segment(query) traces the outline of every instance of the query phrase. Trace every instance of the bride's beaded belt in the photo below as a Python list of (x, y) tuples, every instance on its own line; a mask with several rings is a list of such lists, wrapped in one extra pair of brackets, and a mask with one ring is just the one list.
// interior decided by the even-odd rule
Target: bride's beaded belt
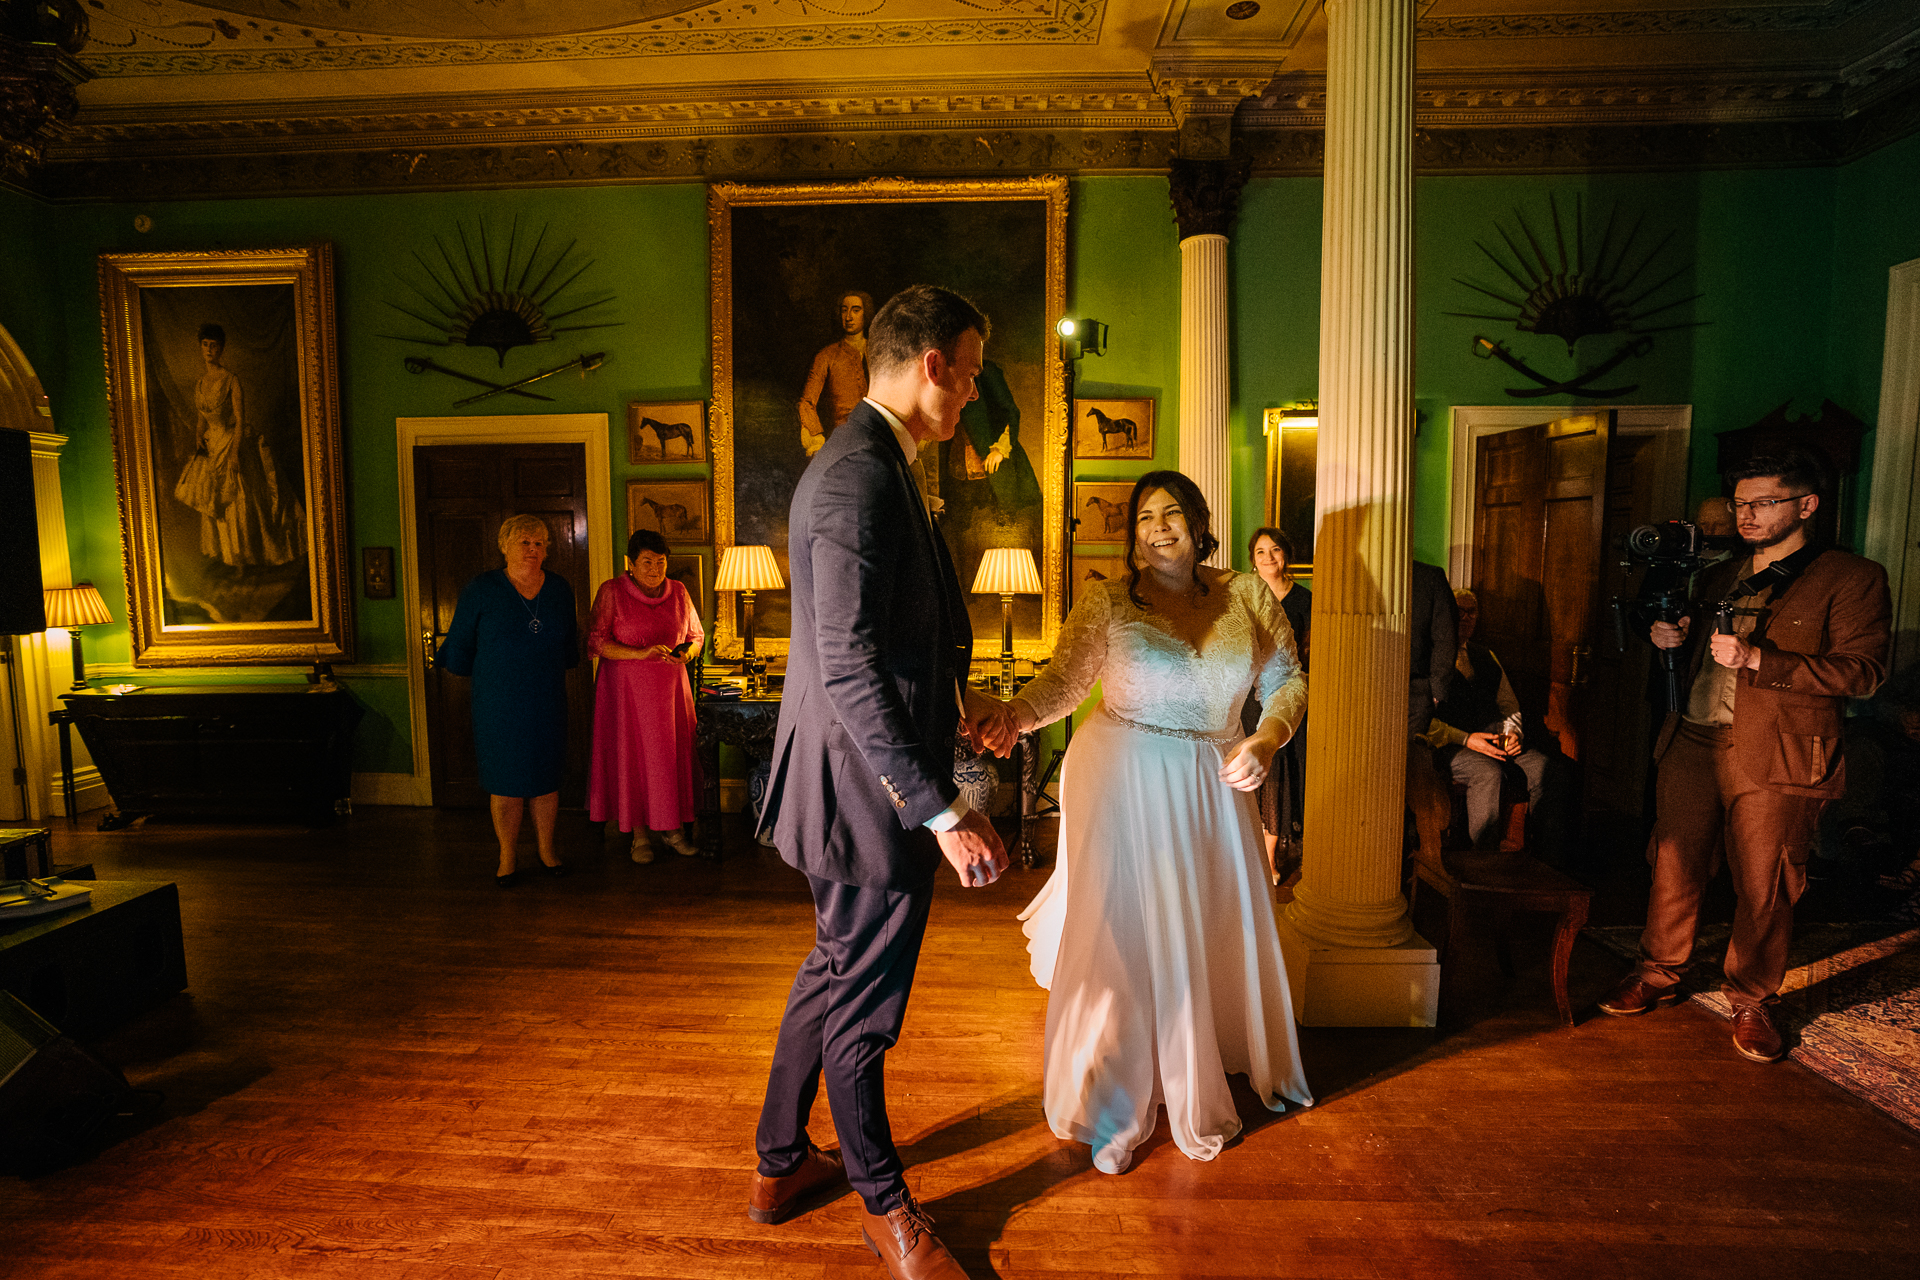
[(1239, 735), (1230, 730), (1224, 731), (1203, 731), (1179, 729), (1137, 722), (1121, 717), (1102, 704), (1100, 712), (1123, 727), (1146, 733), (1180, 739), (1221, 743), (1231, 741)]

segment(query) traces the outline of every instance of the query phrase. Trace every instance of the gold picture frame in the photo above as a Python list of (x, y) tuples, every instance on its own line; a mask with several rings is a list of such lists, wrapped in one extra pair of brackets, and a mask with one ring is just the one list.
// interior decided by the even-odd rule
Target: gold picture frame
[(1316, 530), (1316, 494), (1318, 409), (1314, 404), (1265, 408), (1263, 415), (1263, 432), (1266, 444), (1262, 526), (1282, 529), (1294, 547), (1295, 556), (1288, 569), (1299, 578), (1312, 576)]
[[(946, 506), (941, 522), (965, 593), (987, 547), (1024, 545), (1036, 553), (1044, 596), (1015, 598), (1014, 652), (1027, 660), (1050, 656), (1058, 634), (1064, 601), (1067, 420), (1060, 346), (1053, 329), (1065, 308), (1066, 180), (1056, 177), (944, 181), (877, 179), (847, 183), (760, 185), (720, 182), (709, 188), (711, 311), (714, 334), (710, 427), (714, 459), (714, 555), (736, 544), (770, 545), (787, 581), (786, 526), (791, 492), (820, 438), (807, 433), (824, 420), (824, 399), (808, 402), (851, 297), (881, 303), (898, 290), (922, 281), (952, 287), (979, 305), (992, 322), (981, 403), (997, 375), (1008, 423), (991, 427), (1007, 456), (997, 467), (987, 468), (966, 419), (952, 440), (923, 451), (924, 486)], [(756, 650), (764, 655), (787, 653), (788, 593), (779, 590), (756, 593)], [(997, 657), (1001, 641), (1000, 600), (968, 593), (977, 657)], [(716, 606), (715, 655), (737, 659), (743, 650), (730, 592)]]
[(292, 248), (100, 255), (99, 274), (133, 665), (141, 667), (330, 663), (352, 661), (354, 640), (346, 544), (331, 245), (320, 243)]
[(639, 529), (650, 529), (660, 533), (670, 545), (699, 545), (709, 542), (709, 482), (701, 478), (687, 479), (630, 479), (626, 486), (629, 537)]
[(706, 404), (703, 400), (667, 402), (629, 402), (627, 408), (628, 464), (633, 465), (664, 463), (707, 462)]
[(1075, 521), (1073, 540), (1076, 544), (1101, 544), (1124, 543), (1127, 538), (1127, 508), (1136, 481), (1077, 481), (1074, 485), (1074, 501), (1073, 514)]
[(1151, 461), (1155, 456), (1155, 400), (1150, 397), (1092, 397), (1074, 399), (1072, 416), (1073, 451), (1075, 460), (1109, 461), (1130, 460)]

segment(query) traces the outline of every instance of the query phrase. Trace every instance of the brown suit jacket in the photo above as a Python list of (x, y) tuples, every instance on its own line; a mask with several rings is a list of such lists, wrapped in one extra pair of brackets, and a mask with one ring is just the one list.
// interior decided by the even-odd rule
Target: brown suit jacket
[[(1803, 573), (1763, 609), (1747, 642), (1762, 650), (1759, 668), (1736, 673), (1732, 741), (1738, 763), (1748, 777), (1777, 793), (1831, 799), (1845, 793), (1845, 771), (1841, 748), (1844, 699), (1871, 695), (1884, 679), (1892, 619), (1887, 574), (1878, 563), (1832, 548), (1816, 557)], [(1741, 554), (1705, 572), (1697, 590), (1704, 607), (1689, 628), (1689, 686), (1706, 660), (1712, 621), (1711, 607), (1737, 583), (1749, 557)], [(1656, 760), (1666, 753), (1682, 717), (1671, 712), (1657, 741)]]

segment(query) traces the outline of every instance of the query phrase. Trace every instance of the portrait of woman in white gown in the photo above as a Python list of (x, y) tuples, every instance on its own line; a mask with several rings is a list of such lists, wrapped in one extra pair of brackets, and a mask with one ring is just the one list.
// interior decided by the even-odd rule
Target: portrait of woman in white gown
[[(1306, 688), (1284, 612), (1260, 578), (1202, 565), (1215, 548), (1207, 506), (1193, 481), (1176, 471), (1155, 471), (1141, 478), (1130, 496), (1126, 576), (1082, 585), (1049, 667), (1010, 704), (1022, 731), (1068, 716), (1100, 681), (1104, 698), (1076, 732), (1064, 761), (1058, 865), (1044, 888), (1022, 914), (1035, 980), (1048, 989), (1043, 1096), (1048, 1124), (1057, 1136), (1091, 1145), (1096, 1169), (1124, 1172), (1165, 1105), (1173, 1141), (1190, 1159), (1211, 1160), (1242, 1128), (1226, 1077), (1243, 1072), (1265, 1106), (1274, 1111), (1313, 1102), (1300, 1064), (1292, 1007), (1273, 917), (1264, 844), (1253, 794), (1305, 713)], [(1257, 732), (1242, 737), (1239, 714), (1251, 689), (1264, 705)]]

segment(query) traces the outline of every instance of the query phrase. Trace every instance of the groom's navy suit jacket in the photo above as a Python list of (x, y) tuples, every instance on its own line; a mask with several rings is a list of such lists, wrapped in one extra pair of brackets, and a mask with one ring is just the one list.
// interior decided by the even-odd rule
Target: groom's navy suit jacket
[(791, 643), (763, 816), (785, 861), (820, 880), (891, 889), (917, 889), (929, 884), (940, 858), (937, 843), (922, 825), (955, 801), (953, 740), (959, 718), (955, 684), (966, 673), (972, 646), (971, 626), (945, 540), (931, 525), (898, 441), (882, 414), (863, 401), (814, 458), (795, 489), (790, 515)]

